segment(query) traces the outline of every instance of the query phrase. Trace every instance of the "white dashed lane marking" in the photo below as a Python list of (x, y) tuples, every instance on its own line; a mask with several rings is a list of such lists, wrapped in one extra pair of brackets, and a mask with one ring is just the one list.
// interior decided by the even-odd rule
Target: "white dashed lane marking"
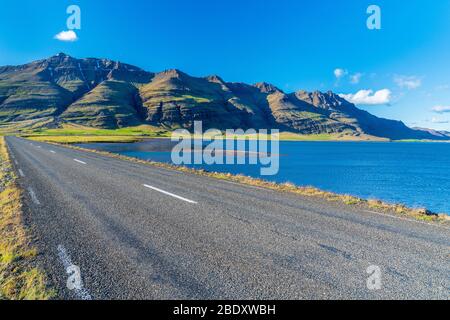
[(75, 162), (86, 165), (87, 163), (83, 161), (76, 159), (74, 159)]
[(144, 187), (148, 188), (153, 190), (164, 194), (178, 199), (192, 204), (196, 204), (198, 203), (194, 201), (180, 196), (174, 194), (163, 190), (149, 185), (144, 184)]

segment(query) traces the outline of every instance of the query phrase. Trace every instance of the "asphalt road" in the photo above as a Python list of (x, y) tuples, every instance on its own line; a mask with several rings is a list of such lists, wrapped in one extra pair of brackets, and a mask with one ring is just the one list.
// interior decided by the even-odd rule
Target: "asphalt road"
[[(25, 191), (26, 222), (36, 236), (42, 262), (61, 298), (68, 299), (450, 299), (450, 232), (448, 228), (411, 221), (324, 201), (261, 189), (134, 163), (91, 153), (8, 136), (7, 141), (14, 160), (20, 183)], [(380, 269), (379, 280), (372, 282), (379, 290), (367, 286), (370, 275), (366, 271), (372, 265)], [(77, 282), (77, 266), (82, 284)]]

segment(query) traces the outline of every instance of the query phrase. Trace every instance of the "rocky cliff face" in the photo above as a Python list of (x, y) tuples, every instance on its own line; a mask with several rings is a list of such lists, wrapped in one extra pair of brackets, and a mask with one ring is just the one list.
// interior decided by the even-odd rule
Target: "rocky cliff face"
[(158, 73), (152, 73), (133, 66), (105, 59), (76, 59), (62, 53), (52, 57), (20, 66), (0, 67), (0, 125), (30, 120), (48, 119), (46, 123), (54, 125), (65, 123), (75, 123), (98, 128), (119, 128), (147, 123), (168, 128), (191, 128), (195, 120), (202, 120), (205, 128), (227, 129), (232, 128), (277, 128), (282, 130), (306, 134), (339, 133), (358, 136), (364, 134), (394, 139), (450, 139), (445, 133), (428, 130), (417, 130), (409, 128), (401, 122), (378, 118), (364, 111), (333, 93), (299, 91), (294, 93), (287, 93), (268, 83), (247, 84), (226, 82), (218, 76), (193, 77), (178, 70), (169, 70)]

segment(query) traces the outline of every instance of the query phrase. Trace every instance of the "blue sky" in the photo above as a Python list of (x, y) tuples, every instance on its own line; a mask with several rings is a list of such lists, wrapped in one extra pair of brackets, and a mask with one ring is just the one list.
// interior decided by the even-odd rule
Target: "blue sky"
[[(19, 64), (50, 56), (62, 51), (76, 57), (104, 57), (136, 65), (150, 71), (178, 68), (190, 74), (199, 76), (218, 74), (227, 81), (241, 81), (251, 83), (262, 81), (271, 82), (286, 91), (305, 90), (332, 90), (358, 102), (359, 106), (379, 116), (401, 120), (410, 125), (450, 130), (450, 1), (446, 0), (342, 0), (338, 1), (322, 0), (309, 1), (293, 0), (266, 1), (262, 0), (229, 0), (225, 1), (207, 0), (127, 0), (78, 0), (41, 0), (2, 0), (0, 14), (0, 65)], [(66, 7), (74, 4), (81, 8), (81, 30), (75, 30), (78, 40), (73, 42), (55, 40), (54, 35), (66, 30)], [(381, 8), (382, 30), (370, 30), (366, 27), (367, 7), (374, 3)]]

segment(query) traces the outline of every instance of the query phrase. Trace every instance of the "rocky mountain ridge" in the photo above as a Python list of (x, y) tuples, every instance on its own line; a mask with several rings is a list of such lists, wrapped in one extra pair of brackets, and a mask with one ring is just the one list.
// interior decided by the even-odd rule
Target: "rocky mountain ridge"
[(0, 67), (0, 125), (23, 122), (40, 123), (45, 126), (56, 126), (66, 123), (71, 123), (100, 128), (116, 128), (150, 124), (168, 129), (192, 127), (194, 121), (203, 121), (204, 128), (232, 129), (237, 128), (273, 128), (303, 134), (338, 134), (354, 136), (367, 135), (391, 139), (423, 139), (448, 140), (450, 136), (443, 132), (409, 128), (401, 122), (379, 118), (355, 106), (332, 92), (312, 92), (302, 91), (286, 93), (270, 83), (261, 82), (254, 85), (228, 82), (216, 75), (204, 77), (194, 77), (176, 69), (155, 73), (146, 71), (134, 66), (106, 59), (87, 58), (80, 60), (61, 53), (52, 57), (19, 66)]

